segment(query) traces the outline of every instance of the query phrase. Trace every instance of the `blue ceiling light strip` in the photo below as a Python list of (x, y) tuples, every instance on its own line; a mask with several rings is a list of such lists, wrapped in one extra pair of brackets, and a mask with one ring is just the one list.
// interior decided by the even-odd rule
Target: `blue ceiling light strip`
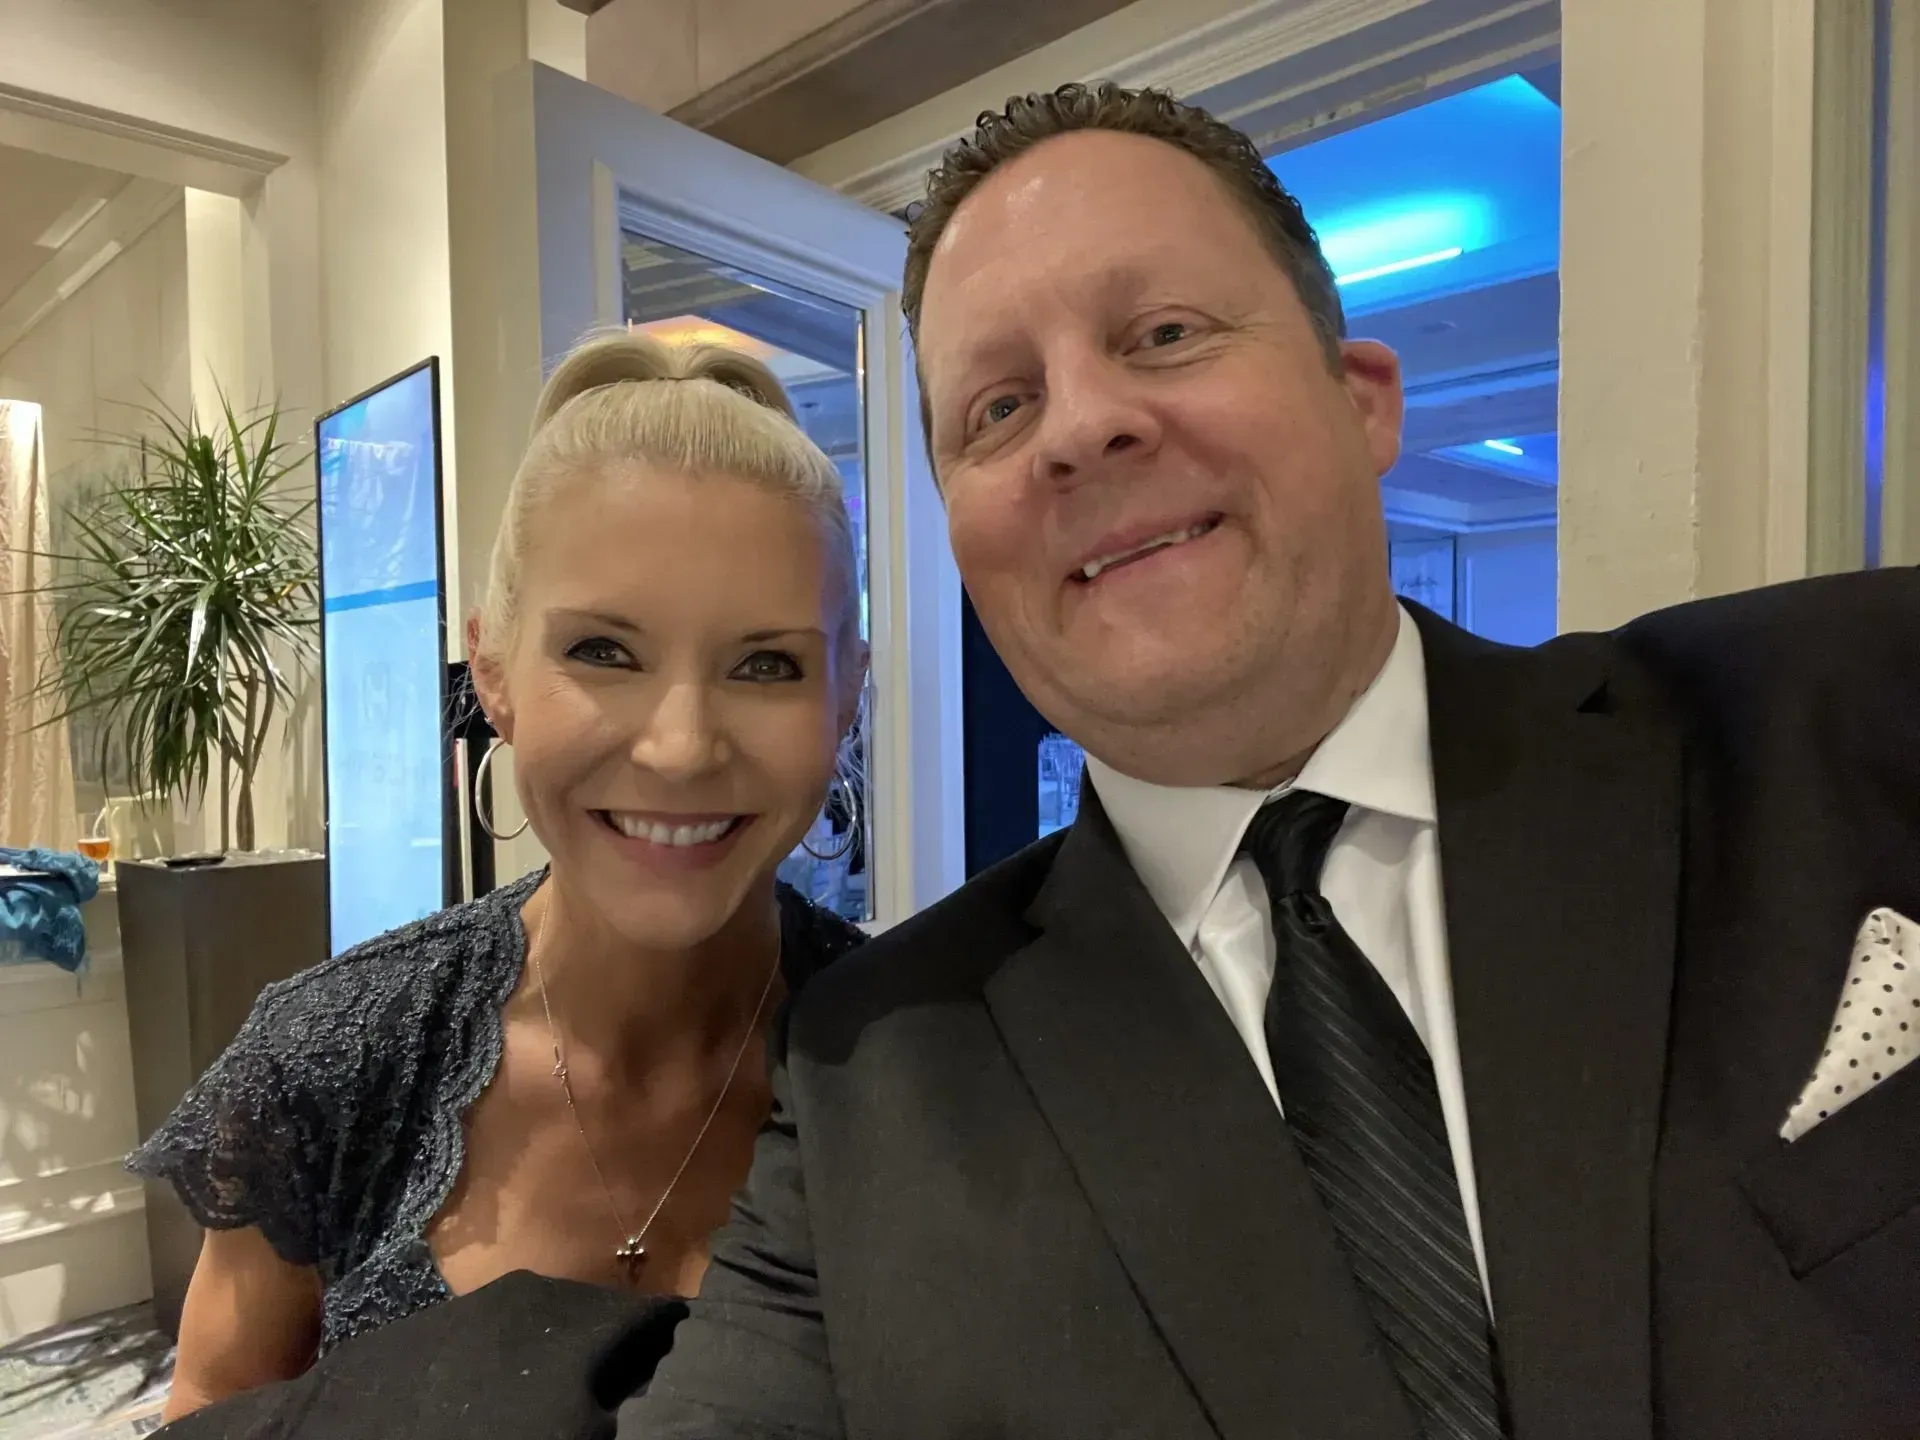
[(1412, 270), (1458, 258), (1464, 251), (1462, 247), (1454, 246), (1425, 254), (1380, 264), (1335, 276), (1335, 283), (1343, 287), (1386, 276)]

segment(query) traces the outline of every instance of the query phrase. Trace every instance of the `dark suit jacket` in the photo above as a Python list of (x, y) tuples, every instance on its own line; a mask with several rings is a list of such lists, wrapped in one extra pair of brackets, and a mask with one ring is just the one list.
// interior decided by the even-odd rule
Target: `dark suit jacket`
[[(1920, 571), (1821, 580), (1676, 608), (1609, 636), (1568, 636), (1532, 652), (1495, 647), (1422, 615), (1452, 976), (1492, 1294), (1516, 1436), (1528, 1440), (1911, 1440), (1920, 1433), (1920, 1066), (1898, 1074), (1791, 1146), (1775, 1133), (1824, 1047), (1859, 924), (1878, 905), (1920, 918)], [(648, 1394), (621, 1411), (622, 1439), (677, 1437), (1139, 1437), (1143, 1440), (1415, 1440), (1415, 1430), (1289, 1135), (1219, 1002), (1142, 889), (1091, 793), (1079, 820), (869, 945), (797, 1001), (769, 1128), (705, 1285)]]
[(648, 1378), (686, 1306), (677, 1298), (651, 1298), (521, 1271), (510, 1274), (477, 1291), (434, 1305), (341, 1343), (298, 1379), (261, 1387), (196, 1412), (155, 1432), (163, 1440), (573, 1440), (607, 1440), (615, 1431), (614, 1410)]

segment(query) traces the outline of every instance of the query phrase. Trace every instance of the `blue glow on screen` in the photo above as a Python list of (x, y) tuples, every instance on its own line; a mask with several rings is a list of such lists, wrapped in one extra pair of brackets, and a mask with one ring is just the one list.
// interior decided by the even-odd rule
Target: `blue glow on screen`
[(444, 906), (443, 740), (440, 710), (444, 660), (437, 504), (438, 486), (432, 369), (421, 368), (320, 422), (319, 444), (331, 940), (333, 954)]

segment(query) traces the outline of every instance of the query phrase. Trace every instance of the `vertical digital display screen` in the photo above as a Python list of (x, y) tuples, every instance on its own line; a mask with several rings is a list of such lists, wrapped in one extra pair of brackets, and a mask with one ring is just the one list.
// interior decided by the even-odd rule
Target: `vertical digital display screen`
[(445, 654), (436, 365), (430, 361), (321, 419), (317, 428), (330, 920), (333, 954), (448, 904), (444, 729)]

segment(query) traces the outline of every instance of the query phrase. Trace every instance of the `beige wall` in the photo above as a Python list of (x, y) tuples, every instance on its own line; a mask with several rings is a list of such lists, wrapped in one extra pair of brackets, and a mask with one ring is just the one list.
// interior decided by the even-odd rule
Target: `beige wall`
[[(449, 247), (442, 0), (337, 0), (324, 11), (319, 55), (319, 104), (323, 288), (328, 345), (324, 392), (329, 406), (434, 353), (451, 366), (452, 320), (448, 283)], [(448, 455), (449, 481), (456, 460)]]
[(20, 87), (194, 133), (216, 136), (288, 156), (309, 146), (313, 128), (313, 15), (320, 7), (303, 0), (196, 0), (191, 6), (155, 0), (7, 0), (4, 48), (0, 48), (0, 79)]
[(588, 17), (554, 0), (526, 0), (527, 48), (528, 58), (578, 78), (586, 79), (588, 67)]
[(177, 205), (0, 357), (0, 397), (37, 402), (42, 406), (51, 499), (57, 511), (89, 473), (118, 462), (117, 453), (98, 444), (96, 436), (147, 429), (138, 410), (159, 403), (182, 412), (190, 402), (187, 249), (184, 205)]

